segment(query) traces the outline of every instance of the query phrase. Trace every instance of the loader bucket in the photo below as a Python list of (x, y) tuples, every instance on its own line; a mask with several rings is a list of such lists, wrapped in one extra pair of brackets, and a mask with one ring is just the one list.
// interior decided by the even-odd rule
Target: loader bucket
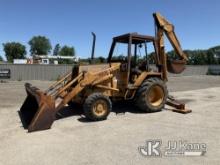
[(52, 97), (45, 94), (37, 88), (26, 82), (25, 86), (27, 94), (27, 96), (20, 110), (19, 114), (24, 127), (28, 129), (28, 132), (49, 129), (55, 119), (55, 103)]
[(182, 73), (185, 69), (185, 67), (186, 61), (184, 60), (167, 60), (167, 66), (168, 72), (176, 74)]

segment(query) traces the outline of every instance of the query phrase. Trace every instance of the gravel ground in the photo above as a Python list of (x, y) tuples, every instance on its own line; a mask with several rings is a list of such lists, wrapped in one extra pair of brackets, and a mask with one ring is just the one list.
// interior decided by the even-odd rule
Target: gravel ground
[[(109, 116), (108, 120), (100, 122), (87, 122), (81, 114), (72, 112), (71, 116), (55, 121), (51, 130), (30, 133), (26, 133), (22, 126), (17, 112), (26, 96), (24, 88), (24, 81), (16, 82), (0, 83), (0, 90), (0, 165), (30, 165), (63, 164), (67, 165), (80, 164), (147, 164), (214, 164), (218, 165), (220, 161), (220, 151), (219, 147), (220, 141), (220, 77), (208, 76), (194, 76), (192, 77), (171, 77), (168, 83), (168, 87), (172, 95), (187, 103), (187, 107), (193, 110), (193, 112), (185, 115), (169, 111), (167, 106), (162, 112), (154, 113), (145, 113), (139, 112), (134, 106), (123, 104), (117, 104), (113, 107), (113, 111)], [(207, 151), (204, 156), (199, 157), (191, 156), (187, 157), (179, 156), (168, 157), (164, 156), (157, 158), (151, 158), (142, 156), (138, 151), (138, 146), (145, 146), (145, 140), (158, 139), (162, 140), (162, 144), (161, 149), (163, 154), (168, 141), (183, 140), (192, 143), (205, 143), (207, 146)], [(45, 81), (29, 81), (41, 89), (45, 89), (52, 83)]]

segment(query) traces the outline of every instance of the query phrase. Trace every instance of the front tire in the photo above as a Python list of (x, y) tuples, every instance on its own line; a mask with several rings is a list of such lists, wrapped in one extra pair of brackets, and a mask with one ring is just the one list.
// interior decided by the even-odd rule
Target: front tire
[(98, 121), (107, 119), (107, 117), (111, 111), (112, 109), (112, 104), (110, 98), (100, 93), (94, 93), (87, 97), (87, 98), (84, 103), (83, 107), (85, 116), (89, 119), (93, 121)]
[(135, 102), (137, 107), (142, 110), (148, 112), (157, 112), (162, 110), (162, 109), (165, 105), (168, 95), (168, 91), (166, 85), (161, 79), (156, 77), (153, 77), (148, 79), (143, 82), (141, 87), (138, 90), (136, 94), (136, 97)]

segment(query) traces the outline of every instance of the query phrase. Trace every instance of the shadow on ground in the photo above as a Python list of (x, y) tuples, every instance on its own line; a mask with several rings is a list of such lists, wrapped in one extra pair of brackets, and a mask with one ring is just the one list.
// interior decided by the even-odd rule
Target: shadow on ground
[[(83, 108), (81, 105), (77, 104), (72, 104), (68, 106), (66, 106), (59, 111), (56, 115), (56, 120), (59, 120), (74, 116), (79, 116), (79, 118), (77, 120), (80, 122), (94, 122), (88, 119), (84, 116)], [(140, 110), (135, 106), (133, 102), (127, 101), (120, 101), (113, 104), (112, 112), (110, 113), (114, 113), (117, 115), (122, 115), (126, 113), (127, 112), (135, 114), (147, 113), (145, 112)], [(26, 123), (24, 121), (23, 117), (20, 112), (19, 110), (18, 113), (20, 117), (22, 124), (25, 130), (26, 129), (28, 128), (28, 127)], [(180, 101), (184, 103), (190, 102), (194, 100), (188, 99), (182, 99), (178, 101)], [(165, 108), (168, 110), (170, 109)], [(30, 120), (29, 123), (31, 122)]]
[[(68, 106), (66, 106), (59, 111), (58, 112), (56, 115), (56, 120), (59, 120), (74, 116), (79, 116), (78, 121), (83, 122), (93, 122), (85, 117), (84, 115), (83, 108), (81, 105), (77, 104), (72, 104)], [(126, 101), (121, 101), (113, 104), (112, 112), (110, 113), (114, 113), (117, 115), (125, 114), (126, 112), (135, 113), (146, 113), (142, 111), (141, 111), (130, 102)], [(35, 115), (31, 112), (31, 115), (29, 113), (24, 114), (27, 116), (23, 116), (25, 115), (20, 113), (22, 112), (19, 110), (17, 111), (21, 120), (22, 125), (24, 129), (28, 129), (28, 126), (31, 122)], [(28, 120), (24, 118), (28, 118), (29, 119), (27, 123), (27, 121)], [(32, 119), (29, 117), (32, 116)], [(25, 111), (28, 112), (30, 112), (29, 111)], [(35, 112), (37, 112), (36, 110)], [(31, 108), (30, 110), (31, 111)]]
[[(83, 107), (81, 105), (73, 104), (74, 105), (64, 107), (63, 109), (58, 112), (57, 116), (57, 120), (73, 116), (81, 116), (78, 119), (78, 121), (83, 122), (92, 122), (92, 121), (86, 118), (83, 114)], [(140, 110), (130, 102), (126, 101), (121, 101), (113, 104), (112, 112), (110, 113), (115, 113), (117, 115), (125, 114), (126, 112), (133, 113), (146, 113)]]

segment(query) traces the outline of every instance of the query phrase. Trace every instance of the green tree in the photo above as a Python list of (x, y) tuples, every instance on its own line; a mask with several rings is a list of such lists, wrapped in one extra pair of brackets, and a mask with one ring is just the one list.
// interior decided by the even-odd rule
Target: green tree
[(0, 57), (0, 61), (3, 61), (3, 59), (1, 55)]
[(104, 63), (106, 59), (104, 57), (100, 56), (101, 57), (98, 57), (100, 63)]
[[(207, 64), (207, 51), (205, 50), (184, 50), (184, 52), (188, 57), (188, 59), (187, 64), (192, 65), (203, 65)], [(176, 53), (172, 50), (172, 51), (167, 52), (168, 58), (172, 59), (176, 60), (174, 59), (179, 59), (179, 58)]]
[(209, 64), (217, 64), (217, 61), (214, 56), (214, 52), (212, 50), (208, 50), (207, 53), (207, 58), (206, 63)]
[(192, 50), (194, 51), (190, 50), (186, 50), (188, 51), (185, 51), (188, 56), (189, 59), (188, 64), (193, 65), (203, 65), (207, 64), (207, 54), (206, 50)]
[(156, 58), (155, 60), (156, 56), (155, 52), (152, 52), (148, 54), (147, 57), (149, 61), (149, 64), (155, 64)]
[(47, 55), (51, 50), (52, 49), (51, 44), (49, 39), (44, 36), (33, 36), (35, 37), (31, 37), (33, 38), (28, 42), (30, 46), (30, 51), (32, 55)]
[(58, 55), (60, 50), (60, 44), (56, 44), (53, 51), (53, 55)]
[(59, 53), (59, 55), (64, 56), (75, 56), (75, 51), (74, 47), (70, 47), (65, 45), (65, 46), (62, 47)]
[(9, 43), (5, 43), (4, 42), (3, 47), (5, 54), (6, 57), (8, 62), (13, 62), (13, 59), (24, 59), (26, 54), (26, 50), (25, 46), (20, 43), (16, 42), (7, 42)]
[[(74, 47), (66, 46), (67, 45), (63, 46), (59, 52), (59, 55), (64, 56), (75, 56), (75, 51)], [(73, 62), (73, 60), (67, 59), (63, 59), (59, 61), (59, 63), (66, 64), (72, 64)]]
[(174, 50), (170, 51), (166, 53), (169, 59), (174, 59), (174, 60), (178, 58)]
[(213, 47), (209, 49), (208, 48), (207, 55), (210, 60), (211, 60), (212, 64), (220, 64), (220, 46), (217, 46)]

